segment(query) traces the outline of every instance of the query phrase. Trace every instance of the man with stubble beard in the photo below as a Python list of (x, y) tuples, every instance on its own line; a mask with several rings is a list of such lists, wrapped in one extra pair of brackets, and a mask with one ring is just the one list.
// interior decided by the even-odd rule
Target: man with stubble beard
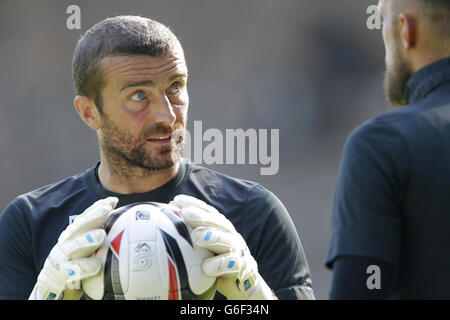
[(386, 53), (385, 89), (387, 98), (391, 103), (402, 107), (384, 113), (360, 125), (348, 137), (344, 148), (335, 194), (332, 221), (332, 234), (326, 265), (333, 270), (330, 299), (446, 299), (450, 298), (450, 207), (450, 0), (379, 0), (379, 9), (384, 22), (382, 32)]
[[(97, 133), (100, 149), (100, 160), (95, 166), (77, 175), (19, 196), (10, 203), (0, 216), (0, 299), (80, 299), (83, 294), (81, 281), (99, 272), (101, 263), (93, 254), (105, 240), (106, 234), (102, 227), (116, 207), (147, 201), (170, 203), (179, 208), (186, 222), (193, 228), (192, 237), (194, 245), (213, 251), (217, 256), (203, 261), (203, 272), (218, 278), (216, 299), (314, 299), (308, 265), (296, 229), (285, 208), (275, 195), (256, 183), (230, 177), (194, 164), (182, 157), (189, 99), (187, 91), (188, 72), (181, 44), (169, 28), (151, 19), (133, 16), (119, 16), (101, 21), (86, 32), (77, 44), (73, 60), (73, 74), (77, 95), (74, 101), (76, 111), (84, 122)], [(124, 299), (120, 291), (114, 292), (113, 299)]]

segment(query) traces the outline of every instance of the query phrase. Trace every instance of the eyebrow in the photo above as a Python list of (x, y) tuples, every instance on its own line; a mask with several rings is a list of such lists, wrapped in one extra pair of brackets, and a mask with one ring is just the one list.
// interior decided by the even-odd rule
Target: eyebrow
[(143, 81), (131, 82), (125, 83), (120, 89), (120, 91), (122, 91), (128, 88), (133, 87), (145, 86), (154, 87), (155, 85), (154, 81), (150, 80), (141, 80)]
[[(152, 80), (140, 80), (142, 81), (128, 82), (121, 86), (120, 91), (122, 91), (131, 87), (139, 87), (144, 86), (153, 87), (155, 86), (155, 82)], [(168, 82), (171, 82), (176, 79), (181, 78), (187, 78), (187, 73), (178, 73), (180, 74), (175, 74), (168, 79)]]

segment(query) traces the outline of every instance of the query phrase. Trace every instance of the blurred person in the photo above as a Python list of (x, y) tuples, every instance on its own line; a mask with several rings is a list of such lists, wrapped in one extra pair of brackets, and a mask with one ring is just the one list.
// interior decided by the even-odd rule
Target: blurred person
[(389, 101), (394, 105), (403, 107), (388, 111), (358, 126), (348, 137), (343, 151), (334, 200), (332, 220), (332, 234), (326, 262), (327, 267), (333, 270), (330, 299), (450, 299), (450, 279), (448, 275), (450, 266), (450, 0), (380, 0), (378, 6), (384, 21), (382, 31), (386, 52), (385, 92)]
[(88, 126), (97, 133), (100, 149), (100, 161), (94, 166), (74, 176), (19, 196), (10, 203), (0, 216), (0, 299), (78, 299), (83, 297), (80, 281), (99, 272), (100, 264), (91, 254), (103, 243), (106, 236), (102, 226), (116, 207), (144, 201), (170, 202), (180, 208), (186, 220), (194, 229), (192, 237), (196, 244), (218, 253), (216, 259), (203, 266), (204, 271), (218, 278), (216, 299), (314, 299), (309, 269), (300, 240), (292, 221), (284, 206), (274, 194), (256, 183), (230, 177), (194, 164), (181, 157), (183, 150), (189, 100), (187, 89), (188, 72), (182, 46), (168, 27), (147, 18), (132, 16), (118, 16), (98, 22), (82, 36), (75, 49), (73, 61), (73, 76), (77, 93), (74, 102), (77, 113)]

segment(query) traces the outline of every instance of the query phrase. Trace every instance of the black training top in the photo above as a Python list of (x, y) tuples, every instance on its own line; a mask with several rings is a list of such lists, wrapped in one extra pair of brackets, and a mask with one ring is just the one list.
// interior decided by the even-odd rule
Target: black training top
[[(126, 195), (114, 193), (104, 189), (99, 182), (97, 173), (98, 165), (84, 172), (55, 184), (49, 185), (20, 196), (11, 202), (0, 216), (0, 299), (28, 299), (47, 256), (63, 230), (67, 227), (73, 216), (80, 214), (95, 201), (110, 196), (119, 197), (118, 207), (136, 202), (149, 201), (168, 203), (178, 194), (186, 194), (198, 198), (215, 207), (231, 221), (246, 241), (251, 252), (258, 263), (260, 273), (280, 299), (313, 299), (309, 269), (302, 246), (294, 225), (284, 206), (275, 195), (256, 183), (233, 178), (191, 163), (182, 158), (179, 171), (173, 179), (161, 187), (146, 193)], [(216, 298), (224, 298), (217, 292)]]
[[(337, 259), (354, 256), (378, 260), (394, 267), (395, 271), (386, 297), (404, 299), (450, 298), (450, 278), (448, 274), (450, 267), (450, 57), (426, 66), (414, 74), (409, 80), (406, 87), (408, 106), (386, 112), (362, 124), (349, 135), (344, 148), (335, 195), (332, 220), (332, 234), (326, 265), (331, 268)], [(353, 275), (355, 279), (362, 275)], [(366, 279), (371, 275), (365, 274)]]

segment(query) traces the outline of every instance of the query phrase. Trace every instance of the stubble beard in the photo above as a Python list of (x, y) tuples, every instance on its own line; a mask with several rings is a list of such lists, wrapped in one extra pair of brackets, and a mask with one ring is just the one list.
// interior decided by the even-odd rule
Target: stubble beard
[[(102, 133), (100, 140), (100, 147), (102, 154), (108, 162), (111, 170), (115, 175), (130, 179), (137, 176), (143, 178), (161, 173), (168, 172), (177, 164), (182, 156), (184, 147), (185, 126), (178, 122), (172, 126), (159, 124), (147, 130), (136, 140), (141, 142), (134, 147), (130, 148), (136, 144), (135, 140), (130, 133), (121, 130), (107, 120), (103, 120)], [(172, 141), (170, 145), (160, 147), (155, 150), (148, 150), (146, 147), (146, 138), (156, 134), (172, 134)]]
[(405, 89), (408, 81), (413, 74), (412, 66), (406, 59), (401, 56), (398, 43), (399, 43), (399, 39), (395, 39), (394, 43), (392, 65), (390, 66), (386, 65), (386, 69), (384, 79), (384, 88), (385, 94), (389, 102), (394, 106), (403, 106), (407, 104), (407, 100), (405, 94)]

